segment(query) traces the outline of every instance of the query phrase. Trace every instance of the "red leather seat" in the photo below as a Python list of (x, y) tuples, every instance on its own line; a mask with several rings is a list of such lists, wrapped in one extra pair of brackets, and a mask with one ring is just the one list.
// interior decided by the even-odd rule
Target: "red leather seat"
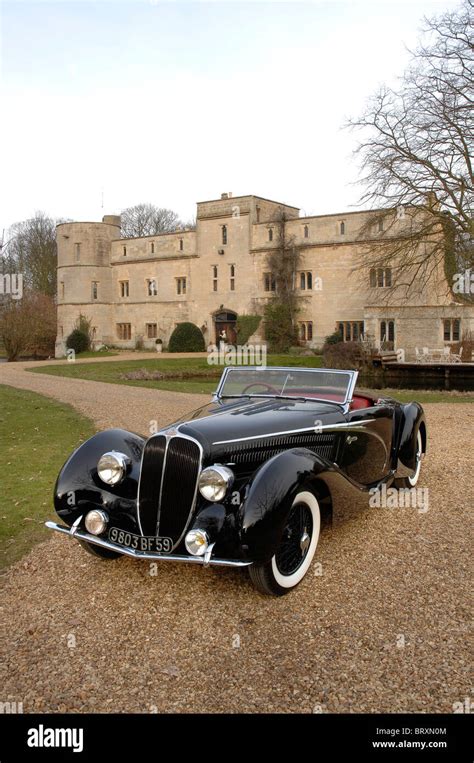
[(368, 408), (373, 406), (374, 404), (373, 400), (367, 397), (358, 395), (354, 396), (352, 402), (350, 406), (350, 410), (354, 410)]

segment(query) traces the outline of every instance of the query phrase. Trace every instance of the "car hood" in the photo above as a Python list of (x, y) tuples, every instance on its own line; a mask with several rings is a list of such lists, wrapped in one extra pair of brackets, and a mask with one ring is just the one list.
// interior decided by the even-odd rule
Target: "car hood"
[(205, 448), (214, 450), (214, 446), (221, 446), (233, 442), (287, 433), (297, 430), (317, 430), (317, 426), (324, 426), (345, 422), (345, 417), (340, 408), (333, 404), (310, 400), (296, 400), (265, 398), (246, 399), (240, 398), (229, 400), (213, 402), (196, 410), (173, 425), (180, 433), (196, 438)]

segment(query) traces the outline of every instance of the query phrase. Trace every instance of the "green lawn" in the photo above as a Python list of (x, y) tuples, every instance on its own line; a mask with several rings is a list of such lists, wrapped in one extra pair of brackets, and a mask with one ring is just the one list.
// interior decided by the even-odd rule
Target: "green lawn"
[[(46, 373), (54, 375), (135, 386), (141, 386), (174, 391), (208, 394), (215, 390), (218, 381), (222, 372), (223, 366), (208, 365), (206, 356), (193, 358), (157, 359), (134, 360), (89, 364), (71, 363), (67, 365), (43, 365), (30, 371), (37, 373)], [(322, 367), (322, 358), (318, 356), (269, 355), (267, 359), (269, 365), (278, 366)], [(123, 379), (125, 373), (142, 370), (160, 371), (170, 378), (156, 381)], [(179, 379), (181, 373), (192, 373), (194, 378)]]
[[(43, 364), (39, 367), (27, 369), (32, 372), (135, 386), (139, 386), (179, 392), (210, 394), (215, 390), (222, 371), (222, 366), (209, 366), (206, 357), (166, 359), (156, 358), (141, 360), (115, 361), (103, 363), (83, 364), (76, 362), (65, 365)], [(474, 393), (448, 392), (431, 390), (387, 389), (372, 391), (377, 396), (391, 396), (402, 402), (418, 401), (422, 403), (431, 403), (446, 402), (459, 403), (474, 402)], [(322, 367), (322, 356), (268, 355), (268, 365), (278, 366)], [(167, 378), (157, 380), (129, 379), (123, 378), (125, 374), (139, 371), (143, 368), (149, 372), (159, 371), (165, 374)], [(184, 373), (193, 378), (179, 378)]]
[(52, 498), (55, 480), (62, 465), (71, 452), (96, 431), (91, 421), (75, 411), (72, 407), (34, 393), (0, 385), (0, 444), (2, 456), (2, 489), (0, 495), (0, 568), (4, 568), (24, 555), (35, 542), (46, 539), (49, 532), (43, 523), (53, 512)]
[[(380, 397), (392, 397), (402, 403), (416, 401), (422, 404), (433, 403), (474, 403), (474, 392), (441, 391), (431, 390), (401, 389), (392, 388), (376, 389), (367, 390), (373, 395)], [(361, 385), (358, 389), (362, 392), (365, 388)]]

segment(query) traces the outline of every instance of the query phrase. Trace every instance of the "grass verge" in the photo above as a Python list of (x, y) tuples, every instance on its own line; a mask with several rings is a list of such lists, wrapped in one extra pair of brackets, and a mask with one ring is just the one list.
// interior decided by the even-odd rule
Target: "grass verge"
[(2, 465), (2, 490), (0, 494), (0, 569), (5, 568), (28, 552), (34, 543), (47, 538), (49, 532), (44, 526), (44, 521), (52, 514), (52, 497), (55, 480), (62, 465), (71, 452), (95, 432), (93, 423), (69, 406), (38, 394), (0, 385), (0, 445), (3, 456)]

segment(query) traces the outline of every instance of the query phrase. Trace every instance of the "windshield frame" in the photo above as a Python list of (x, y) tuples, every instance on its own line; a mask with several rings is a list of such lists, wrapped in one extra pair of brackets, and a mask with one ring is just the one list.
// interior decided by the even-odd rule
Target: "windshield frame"
[[(235, 399), (249, 397), (272, 399), (288, 399), (313, 401), (336, 405), (346, 410), (352, 401), (353, 395), (357, 380), (358, 375), (358, 371), (322, 368), (307, 368), (296, 366), (289, 367), (271, 366), (227, 366), (223, 372), (214, 395), (220, 400), (228, 398)], [(297, 371), (301, 372), (317, 374), (323, 372), (341, 375), (349, 375), (349, 383), (347, 387), (345, 399), (339, 402), (323, 398), (311, 397), (300, 394), (294, 396), (288, 395), (278, 395), (267, 393), (261, 393), (251, 394), (247, 393), (228, 395), (222, 395), (222, 391), (226, 381), (227, 376), (232, 370), (247, 371), (257, 371), (263, 373), (268, 370), (272, 371), (293, 372)]]

